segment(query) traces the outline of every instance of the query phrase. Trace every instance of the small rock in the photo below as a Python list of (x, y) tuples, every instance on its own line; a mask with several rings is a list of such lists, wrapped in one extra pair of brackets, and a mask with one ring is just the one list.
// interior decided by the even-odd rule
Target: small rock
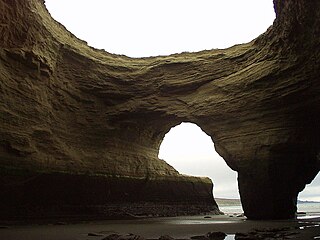
[(105, 236), (103, 234), (95, 233), (88, 233), (88, 236), (92, 236), (99, 237), (97, 236), (101, 237), (99, 236)]
[(201, 235), (197, 236), (192, 236), (191, 239), (196, 240), (207, 240), (209, 239), (205, 236)]
[(235, 240), (257, 240), (257, 238), (247, 235), (240, 236), (236, 234), (235, 236)]
[(227, 235), (226, 233), (222, 232), (208, 232), (206, 235), (207, 238), (211, 240), (224, 240)]
[(109, 235), (102, 239), (103, 240), (144, 240), (144, 238), (138, 235), (132, 234), (122, 235), (116, 234), (113, 234)]
[(111, 234), (102, 239), (103, 240), (118, 240), (120, 236), (119, 234)]
[(253, 240), (260, 239), (250, 234), (242, 233), (236, 233), (235, 236), (235, 240)]
[(124, 235), (119, 238), (119, 240), (145, 240), (144, 238), (138, 235), (132, 234), (127, 234), (129, 235)]
[(57, 222), (56, 225), (67, 225), (67, 223), (65, 222)]
[(168, 235), (163, 235), (165, 236), (161, 236), (160, 235), (159, 240), (174, 240), (174, 238)]

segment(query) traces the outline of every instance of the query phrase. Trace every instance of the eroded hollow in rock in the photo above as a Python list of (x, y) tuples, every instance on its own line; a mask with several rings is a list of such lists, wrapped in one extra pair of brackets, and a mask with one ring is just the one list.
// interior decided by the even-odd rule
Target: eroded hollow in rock
[(151, 201), (155, 204), (168, 202), (177, 205), (188, 199), (186, 206), (201, 201), (203, 207), (212, 206), (212, 182), (203, 179), (183, 177), (165, 162), (158, 159), (158, 150), (165, 133), (174, 125), (186, 120), (195, 122), (214, 138), (216, 150), (238, 174), (239, 189), (245, 216), (252, 219), (280, 219), (295, 217), (297, 195), (318, 173), (320, 166), (320, 96), (319, 71), (320, 41), (320, 1), (296, 0), (289, 1), (273, 0), (277, 17), (272, 27), (251, 42), (229, 48), (159, 57), (136, 59), (115, 55), (89, 47), (85, 42), (80, 40), (51, 18), (44, 5), (44, 0), (8, 1), (0, 0), (0, 19), (3, 23), (0, 36), (0, 69), (1, 75), (0, 133), (1, 181), (1, 212), (13, 216), (24, 213), (25, 205), (37, 207), (42, 203), (48, 212), (58, 206), (63, 211), (65, 206), (81, 206), (82, 212), (88, 206), (100, 206), (120, 199), (126, 201)]

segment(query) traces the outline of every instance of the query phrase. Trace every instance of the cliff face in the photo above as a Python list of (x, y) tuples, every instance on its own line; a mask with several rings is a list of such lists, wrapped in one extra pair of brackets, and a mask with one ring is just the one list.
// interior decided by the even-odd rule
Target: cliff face
[[(318, 121), (320, 116), (319, 51), (319, 17), (320, 4), (306, 0), (274, 1), (277, 18), (271, 28), (264, 34), (247, 44), (238, 45), (228, 49), (179, 54), (170, 56), (135, 59), (114, 55), (89, 47), (52, 19), (40, 0), (0, 0), (0, 79), (0, 162), (4, 177), (14, 175), (18, 171), (29, 171), (46, 174), (59, 173), (90, 176), (97, 175), (148, 179), (157, 178), (179, 181), (183, 178), (173, 168), (157, 157), (161, 141), (170, 128), (183, 121), (194, 122), (213, 138), (217, 150), (231, 168), (238, 171), (240, 193), (245, 215), (249, 218), (286, 218), (294, 216), (297, 193), (319, 172), (320, 146)], [(203, 179), (203, 183), (208, 190), (212, 185)], [(190, 178), (189, 182), (195, 182), (194, 178)]]

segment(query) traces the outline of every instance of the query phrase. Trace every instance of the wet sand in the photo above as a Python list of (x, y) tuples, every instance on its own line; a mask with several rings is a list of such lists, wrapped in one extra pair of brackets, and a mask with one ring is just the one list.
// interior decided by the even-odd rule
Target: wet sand
[(281, 229), (286, 228), (288, 232), (292, 232), (289, 239), (318, 239), (314, 236), (320, 236), (320, 220), (319, 216), (314, 216), (309, 219), (278, 221), (255, 221), (247, 220), (243, 217), (230, 216), (226, 215), (207, 215), (206, 218), (203, 216), (189, 216), (165, 218), (156, 218), (132, 220), (102, 221), (89, 222), (73, 224), (60, 223), (44, 225), (10, 226), (4, 226), (0, 227), (0, 240), (55, 240), (88, 240), (95, 239), (100, 240), (113, 233), (124, 234), (130, 233), (141, 236), (147, 239), (157, 239), (161, 236), (168, 235), (177, 239), (189, 239), (193, 236), (204, 235), (209, 232), (215, 232), (220, 231), (230, 235), (227, 239), (234, 239), (232, 235), (236, 233), (246, 233), (256, 229), (260, 229), (264, 230), (271, 229)]

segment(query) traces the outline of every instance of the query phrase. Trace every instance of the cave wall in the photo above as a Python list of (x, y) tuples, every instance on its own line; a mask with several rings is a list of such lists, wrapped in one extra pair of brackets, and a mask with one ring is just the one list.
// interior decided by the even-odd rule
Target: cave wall
[[(239, 189), (245, 214), (248, 218), (257, 219), (294, 217), (295, 201), (298, 193), (312, 180), (319, 170), (319, 128), (318, 124), (320, 107), (319, 60), (319, 17), (320, 3), (306, 0), (274, 1), (277, 19), (266, 32), (250, 43), (237, 45), (227, 49), (177, 54), (167, 56), (135, 59), (111, 54), (88, 46), (69, 32), (60, 24), (53, 20), (41, 0), (0, 0), (0, 79), (0, 164), (3, 178), (16, 177), (17, 172), (25, 171), (46, 174), (60, 173), (74, 175), (118, 177), (150, 179), (155, 178), (180, 180), (182, 176), (157, 156), (162, 139), (171, 128), (183, 121), (197, 123), (213, 140), (217, 150), (231, 168), (238, 172)], [(212, 186), (207, 180), (202, 183), (209, 190)], [(191, 184), (196, 178), (189, 178)], [(212, 192), (206, 190), (204, 196)]]

